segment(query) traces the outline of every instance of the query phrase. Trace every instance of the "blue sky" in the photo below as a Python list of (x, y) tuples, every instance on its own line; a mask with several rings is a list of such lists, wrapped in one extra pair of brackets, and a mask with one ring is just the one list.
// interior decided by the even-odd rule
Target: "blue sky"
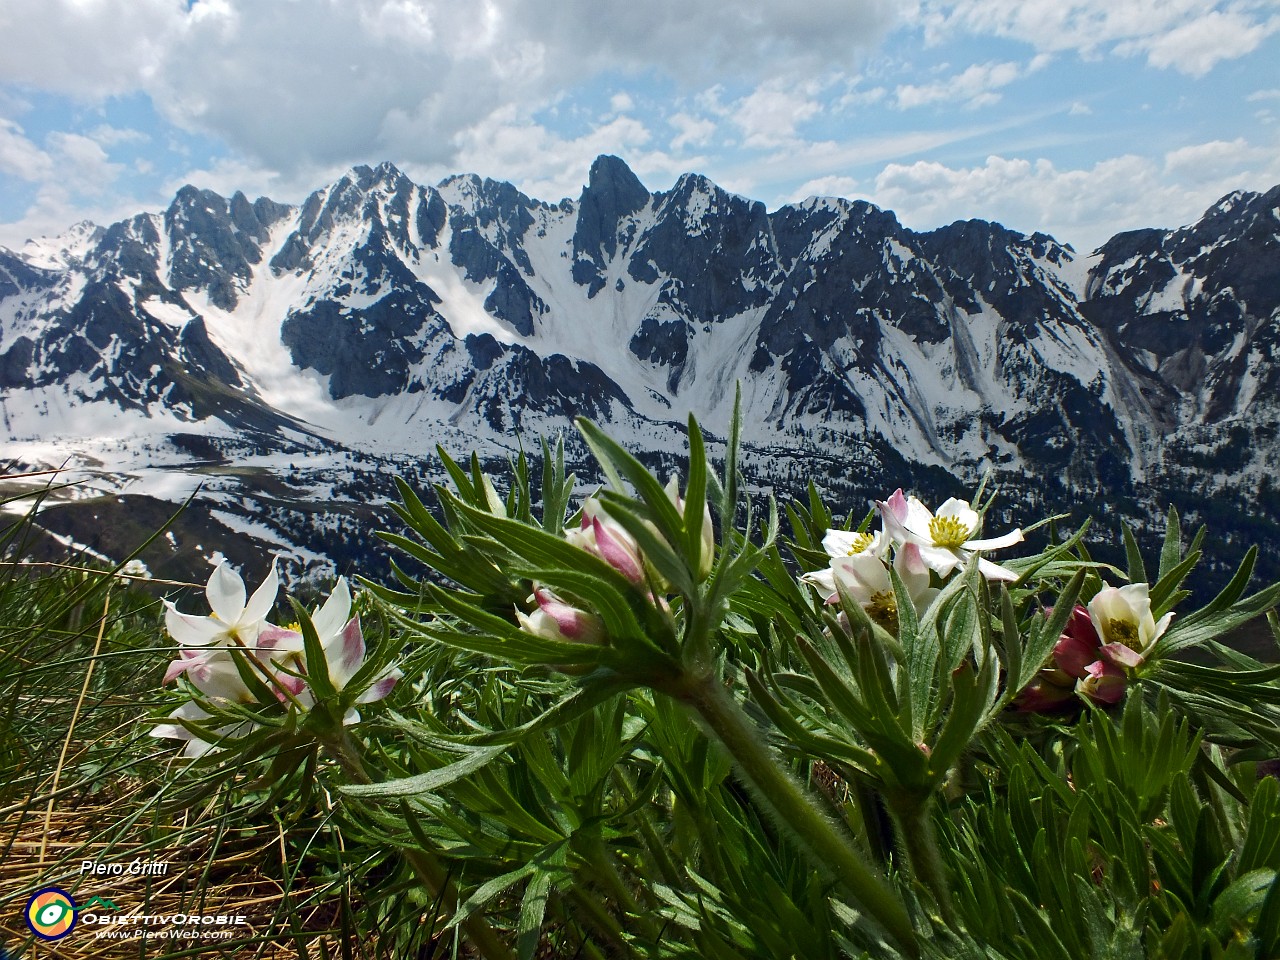
[(19, 249), (27, 237), (56, 234), (82, 218), (106, 223), (141, 210), (162, 210), (182, 183), (297, 202), (353, 164), (392, 160), (423, 184), (463, 171), (509, 180), (540, 200), (577, 196), (596, 154), (621, 155), (652, 189), (665, 189), (683, 172), (695, 171), (771, 207), (820, 193), (872, 200), (918, 230), (977, 216), (1023, 231), (1043, 230), (1086, 250), (1120, 229), (1186, 224), (1231, 189), (1264, 190), (1280, 182), (1280, 0), (811, 0), (803, 5), (765, 0), (626, 0), (4, 0), (0, 19), (0, 244)]

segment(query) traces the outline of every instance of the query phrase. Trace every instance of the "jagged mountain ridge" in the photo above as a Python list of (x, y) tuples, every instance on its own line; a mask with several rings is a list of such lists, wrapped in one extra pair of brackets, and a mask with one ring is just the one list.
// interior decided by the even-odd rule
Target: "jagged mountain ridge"
[(691, 410), (713, 429), (726, 422), (736, 383), (742, 383), (748, 442), (763, 450), (855, 457), (878, 464), (938, 467), (970, 477), (989, 467), (1029, 487), (1049, 476), (1086, 501), (1108, 491), (1258, 487), (1276, 460), (1280, 190), (1226, 197), (1192, 227), (1120, 234), (1088, 258), (1042, 234), (1024, 235), (979, 220), (921, 233), (905, 229), (892, 214), (860, 201), (813, 199), (773, 211), (690, 173), (654, 194), (616, 157), (600, 157), (577, 201), (537, 202), (506, 183), (459, 175), (432, 187), (415, 184), (391, 164), (356, 168), (297, 207), (184, 187), (164, 214), (143, 214), (105, 229), (82, 225), (60, 239), (0, 253), (0, 402), (11, 441), (100, 433), (104, 411), (128, 413), (116, 432), (141, 429), (247, 438), (263, 449), (346, 447), (385, 456), (428, 449), (442, 431), (490, 449), (511, 445), (511, 434), (554, 433), (579, 413), (607, 421), (633, 446), (670, 452), (681, 444), (671, 425)]

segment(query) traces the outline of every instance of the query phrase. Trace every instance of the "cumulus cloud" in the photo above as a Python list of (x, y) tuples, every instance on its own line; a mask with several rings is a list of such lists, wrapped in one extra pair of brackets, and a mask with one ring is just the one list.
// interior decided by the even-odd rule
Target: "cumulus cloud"
[(777, 81), (768, 81), (737, 102), (732, 109), (731, 119), (744, 135), (744, 144), (749, 147), (775, 147), (791, 141), (795, 138), (797, 126), (819, 114), (823, 109), (821, 103), (814, 97), (817, 92), (813, 83), (793, 86)]
[[(1087, 168), (1061, 169), (1048, 160), (990, 156), (981, 166), (953, 167), (932, 161), (886, 165), (876, 179), (869, 199), (894, 211), (912, 228), (927, 229), (960, 219), (977, 217), (997, 221), (1023, 232), (1042, 230), (1087, 252), (1118, 231), (1152, 226), (1174, 227), (1195, 221), (1218, 198), (1245, 185), (1280, 181), (1280, 162), (1274, 149), (1239, 142), (1197, 144), (1169, 152), (1161, 161), (1133, 154), (1110, 158)], [(1223, 166), (1223, 159), (1244, 158)]]
[(717, 128), (716, 122), (704, 117), (699, 117), (682, 111), (674, 114), (667, 118), (668, 124), (678, 132), (669, 144), (670, 150), (678, 152), (687, 146), (699, 146), (709, 143)]
[(27, 181), (38, 181), (50, 176), (53, 170), (52, 158), (47, 153), (26, 137), (22, 127), (11, 120), (0, 118), (0, 171)]
[(0, 30), (7, 39), (0, 80), (93, 99), (136, 91), (149, 95), (165, 118), (184, 129), (209, 134), (261, 165), (277, 170), (345, 162), (373, 154), (456, 166), (455, 142), (480, 118), (511, 104), (527, 116), (561, 92), (608, 73), (656, 73), (687, 89), (706, 85), (711, 77), (728, 76), (753, 85), (766, 77), (803, 75), (871, 49), (896, 22), (892, 0), (813, 0), (800, 7), (755, 0), (728, 5), (712, 0), (483, 0), (468, 5), (439, 0), (296, 0), (288, 3), (216, 0), (128, 0), (11, 0), (0, 8)]
[(924, 0), (912, 17), (924, 26), (928, 40), (938, 42), (959, 33), (1005, 37), (1028, 43), (1041, 52), (1073, 51), (1090, 58), (1110, 51), (1122, 55), (1145, 55), (1150, 64), (1200, 77), (1220, 61), (1238, 58), (1254, 51), (1264, 38), (1280, 28), (1280, 19), (1269, 13), (1275, 6), (1267, 0), (1216, 0), (1208, 4), (1200, 0), (955, 0)]
[(578, 137), (564, 137), (544, 125), (524, 118), (510, 105), (497, 110), (458, 135), (456, 143), (459, 164), (456, 169), (410, 165), (408, 171), (420, 180), (429, 181), (461, 169), (518, 183), (527, 195), (549, 201), (578, 196), (587, 180), (591, 162), (599, 153), (623, 152), (628, 163), (651, 188), (683, 171), (687, 163), (700, 163), (702, 158), (677, 158), (664, 151), (650, 147), (653, 136), (645, 123), (625, 115), (596, 126)]
[(0, 61), (0, 80), (86, 98), (96, 98), (143, 89), (189, 16), (182, 0), (7, 0), (0, 8), (0, 36), (4, 36), (4, 56)]

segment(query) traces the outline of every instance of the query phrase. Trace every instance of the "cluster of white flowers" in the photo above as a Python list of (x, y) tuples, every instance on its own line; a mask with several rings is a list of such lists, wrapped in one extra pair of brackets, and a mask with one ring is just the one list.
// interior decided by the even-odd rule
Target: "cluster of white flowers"
[[(282, 628), (266, 621), (280, 588), (275, 561), (262, 584), (247, 598), (243, 579), (224, 560), (212, 573), (205, 590), (211, 612), (209, 616), (186, 614), (166, 600), (166, 629), (179, 647), (178, 658), (170, 663), (163, 680), (166, 685), (184, 676), (204, 701), (213, 704), (252, 704), (257, 701), (241, 671), (246, 665), (282, 701), (307, 711), (317, 702), (306, 678), (314, 673), (314, 666), (307, 663), (302, 632), (294, 626)], [(365, 661), (366, 649), (358, 616), (351, 615), (352, 597), (345, 578), (341, 578), (327, 601), (310, 615), (322, 648), (329, 678), (336, 690), (343, 690)], [(243, 736), (253, 728), (248, 721), (220, 726), (215, 739), (208, 739), (179, 722), (160, 724), (151, 731), (153, 736), (186, 741), (184, 755), (195, 758), (209, 751), (222, 739)], [(358, 699), (361, 704), (385, 698), (402, 673), (392, 667), (382, 673)], [(193, 699), (179, 706), (169, 717), (174, 721), (202, 722), (213, 716)], [(358, 722), (359, 714), (351, 708), (343, 723)]]
[[(803, 575), (802, 579), (818, 588), (831, 604), (838, 602), (841, 587), (866, 610), (870, 618), (893, 633), (899, 627), (897, 602), (889, 573), (890, 567), (902, 581), (918, 614), (924, 612), (940, 592), (940, 586), (975, 555), (1023, 542), (1021, 528), (991, 539), (980, 539), (982, 516), (967, 504), (954, 498), (946, 500), (934, 514), (915, 496), (907, 497), (900, 488), (884, 501), (876, 501), (882, 528), (873, 532), (855, 532), (833, 529), (827, 531), (822, 544), (832, 561), (828, 568)], [(989, 580), (1017, 580), (1017, 574), (978, 555), (977, 560), (981, 573)]]

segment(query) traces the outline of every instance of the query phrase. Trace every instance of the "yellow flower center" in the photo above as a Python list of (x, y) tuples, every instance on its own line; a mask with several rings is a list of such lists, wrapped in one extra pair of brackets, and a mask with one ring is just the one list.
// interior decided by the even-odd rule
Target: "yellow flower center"
[(873, 595), (865, 608), (868, 615), (871, 619), (891, 633), (896, 635), (898, 628), (898, 615), (895, 596), (889, 591), (883, 591)]
[(861, 554), (871, 546), (874, 540), (874, 535), (863, 532), (855, 535), (847, 552), (847, 556), (853, 556)]
[(940, 547), (953, 549), (961, 547), (969, 537), (970, 533), (969, 528), (954, 516), (939, 516), (932, 518), (929, 522), (929, 533), (934, 545)]
[(1113, 642), (1121, 642), (1132, 649), (1136, 649), (1136, 642), (1139, 638), (1138, 625), (1132, 621), (1112, 618), (1108, 621), (1107, 631)]

